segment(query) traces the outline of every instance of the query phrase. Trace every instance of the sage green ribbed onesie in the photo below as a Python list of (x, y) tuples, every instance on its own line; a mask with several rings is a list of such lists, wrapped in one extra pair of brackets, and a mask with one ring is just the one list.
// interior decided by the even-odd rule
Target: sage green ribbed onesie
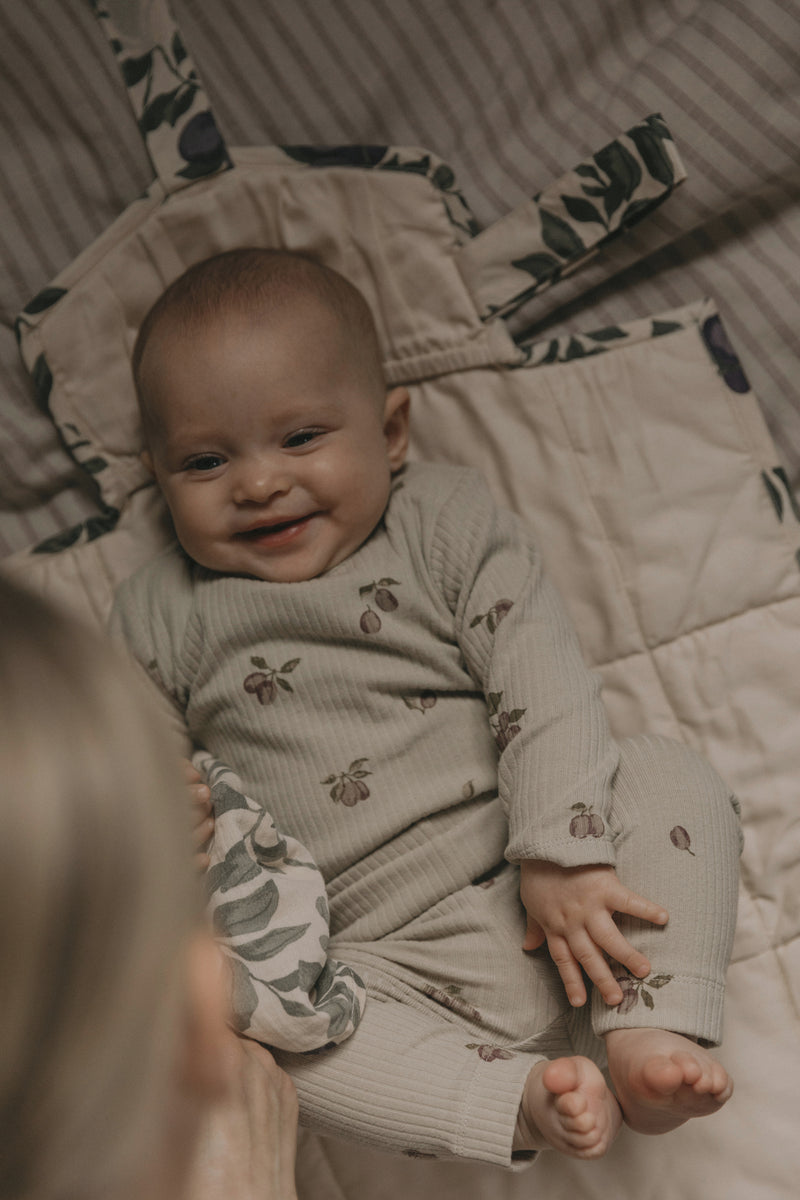
[[(527, 1073), (538, 1058), (568, 1051), (602, 1055), (597, 1034), (622, 1025), (655, 1025), (717, 1042), (737, 897), (738, 826), (730, 792), (707, 764), (687, 748), (658, 738), (611, 739), (595, 676), (586, 671), (574, 630), (545, 576), (532, 536), (515, 516), (497, 509), (479, 475), (459, 468), (411, 464), (398, 477), (381, 524), (349, 559), (307, 583), (273, 583), (213, 574), (171, 550), (136, 575), (119, 594), (115, 618), (134, 653), (178, 706), (192, 739), (235, 768), (247, 792), (312, 852), (325, 878), (331, 909), (331, 951), (366, 981), (370, 997), (360, 1025), (346, 1043), (309, 1055), (278, 1056), (297, 1084), (304, 1119), (318, 1128), (397, 1151), (471, 1157), (508, 1165), (519, 1100)], [(524, 914), (518, 898), (516, 860), (547, 859), (565, 866), (614, 862), (623, 882), (669, 908), (670, 922), (664, 930), (623, 918), (620, 925), (654, 964), (649, 981), (624, 980), (624, 1003), (614, 1010), (592, 998), (592, 1029), (570, 1010), (546, 950), (523, 955)]]

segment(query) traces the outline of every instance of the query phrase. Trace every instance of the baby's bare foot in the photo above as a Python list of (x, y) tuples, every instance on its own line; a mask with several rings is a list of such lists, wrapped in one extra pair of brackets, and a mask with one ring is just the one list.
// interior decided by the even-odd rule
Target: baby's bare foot
[(529, 1074), (521, 1103), (514, 1143), (514, 1151), (552, 1147), (568, 1155), (583, 1159), (594, 1159), (604, 1155), (616, 1137), (622, 1122), (619, 1106), (598, 1068), (587, 1058), (577, 1056), (538, 1063)]
[(676, 1128), (691, 1118), (708, 1115), (718, 1111), (732, 1095), (733, 1083), (724, 1068), (708, 1051), (681, 1035), (656, 1029), (636, 1028), (612, 1030), (605, 1036), (609, 1070), (625, 1121), (632, 1129), (644, 1134), (660, 1134)]

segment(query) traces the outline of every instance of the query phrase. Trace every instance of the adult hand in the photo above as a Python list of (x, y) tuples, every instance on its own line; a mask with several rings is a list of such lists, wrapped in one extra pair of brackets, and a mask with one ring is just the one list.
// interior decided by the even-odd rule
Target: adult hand
[(205, 849), (214, 832), (214, 821), (210, 789), (200, 773), (188, 759), (181, 759), (181, 769), (188, 789), (192, 813), (192, 838), (195, 851), (194, 861), (199, 871), (207, 870), (210, 861)]
[(528, 916), (524, 950), (535, 950), (546, 942), (551, 956), (561, 976), (570, 1003), (575, 1007), (583, 1005), (587, 998), (581, 968), (585, 971), (609, 1005), (619, 1004), (623, 998), (622, 990), (613, 975), (605, 956), (610, 956), (640, 978), (650, 973), (651, 965), (645, 956), (630, 944), (613, 920), (614, 912), (624, 913), (660, 925), (667, 923), (668, 915), (663, 907), (633, 892), (622, 884), (611, 865), (591, 865), (566, 868), (547, 861), (529, 860), (521, 863), (520, 895)]
[(293, 1083), (264, 1047), (248, 1039), (238, 1037), (230, 1032), (225, 1047), (229, 1080), (228, 1093), (212, 1107), (201, 1128), (187, 1196), (191, 1200), (297, 1200), (295, 1177), (298, 1119), (298, 1103)]

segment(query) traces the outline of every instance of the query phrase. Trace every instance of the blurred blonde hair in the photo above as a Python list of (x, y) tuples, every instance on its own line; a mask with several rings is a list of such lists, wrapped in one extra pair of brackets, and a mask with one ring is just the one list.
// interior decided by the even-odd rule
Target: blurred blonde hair
[(201, 905), (191, 869), (187, 801), (179, 778), (176, 749), (161, 738), (133, 672), (105, 642), (0, 578), (0, 1054), (0, 1196), (40, 1200), (117, 1200), (159, 1150), (171, 1109), (186, 1006), (184, 957)]

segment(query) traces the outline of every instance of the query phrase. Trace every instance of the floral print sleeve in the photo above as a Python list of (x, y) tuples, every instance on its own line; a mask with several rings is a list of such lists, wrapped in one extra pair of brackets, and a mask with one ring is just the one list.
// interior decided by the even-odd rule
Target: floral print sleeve
[(532, 537), (517, 517), (496, 507), (482, 478), (469, 472), (442, 507), (431, 542), (430, 559), (435, 577), (454, 615), (457, 640), (470, 671), (486, 695), (487, 715), (498, 751), (498, 789), (509, 819), (508, 859), (540, 858), (567, 866), (614, 862), (613, 837), (606, 815), (619, 752), (609, 732), (598, 681), (585, 666), (577, 637), (561, 600), (546, 576)]
[(239, 776), (202, 750), (192, 760), (211, 786), (216, 826), (207, 883), (214, 932), (230, 963), (232, 978), (232, 1008), (237, 1031), (281, 1049), (302, 1053), (346, 1040), (358, 1025), (366, 999), (365, 987), (356, 972), (328, 956), (329, 915), (324, 882), (308, 851), (294, 839), (277, 830), (268, 812), (245, 794)]

